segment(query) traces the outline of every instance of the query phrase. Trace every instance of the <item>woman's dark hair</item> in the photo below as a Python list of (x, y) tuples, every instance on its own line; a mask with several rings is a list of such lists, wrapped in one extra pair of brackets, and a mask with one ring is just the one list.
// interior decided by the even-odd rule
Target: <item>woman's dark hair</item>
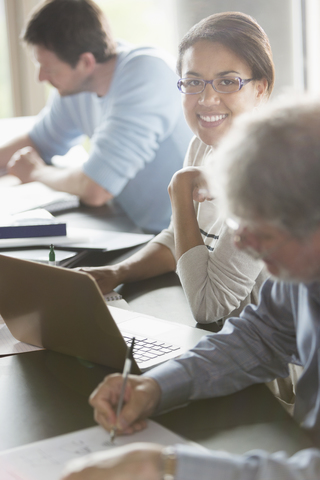
[(179, 46), (179, 50), (177, 66), (178, 74), (181, 76), (183, 58), (185, 51), (199, 41), (204, 40), (220, 43), (231, 50), (248, 64), (252, 72), (252, 78), (257, 81), (265, 77), (268, 83), (267, 94), (269, 97), (273, 89), (275, 72), (270, 44), (267, 35), (257, 22), (251, 16), (238, 12), (226, 12), (212, 15), (202, 20), (191, 28), (182, 40)]
[(63, 61), (75, 68), (81, 54), (87, 52), (91, 52), (99, 64), (105, 62), (115, 55), (116, 49), (116, 43), (112, 36), (108, 22), (103, 13), (96, 3), (90, 0), (46, 0), (39, 5), (32, 12), (26, 27), (21, 36), (23, 40), (30, 45), (37, 45), (42, 46), (53, 52)]

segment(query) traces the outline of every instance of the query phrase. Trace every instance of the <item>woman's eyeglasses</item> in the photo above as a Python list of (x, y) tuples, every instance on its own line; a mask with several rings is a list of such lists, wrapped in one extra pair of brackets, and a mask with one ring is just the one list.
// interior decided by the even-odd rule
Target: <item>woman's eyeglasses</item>
[(210, 84), (215, 91), (219, 93), (233, 93), (238, 91), (244, 86), (248, 83), (254, 79), (246, 79), (244, 80), (239, 77), (223, 77), (211, 80), (207, 80), (194, 78), (182, 78), (177, 82), (177, 86), (181, 93), (189, 95), (199, 94), (203, 92), (207, 84)]

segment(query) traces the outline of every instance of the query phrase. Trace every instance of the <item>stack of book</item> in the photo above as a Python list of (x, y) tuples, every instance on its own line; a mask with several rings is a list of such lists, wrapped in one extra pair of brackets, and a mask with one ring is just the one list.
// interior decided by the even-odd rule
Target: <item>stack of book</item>
[(22, 213), (11, 215), (0, 216), (0, 239), (7, 239), (18, 238), (67, 236), (67, 230), (66, 223), (59, 222), (51, 213), (44, 209), (34, 209), (36, 210), (27, 211)]

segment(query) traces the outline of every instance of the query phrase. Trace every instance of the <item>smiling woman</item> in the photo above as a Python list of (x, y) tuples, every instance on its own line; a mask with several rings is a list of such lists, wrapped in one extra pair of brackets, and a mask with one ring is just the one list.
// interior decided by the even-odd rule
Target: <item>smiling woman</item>
[[(228, 131), (234, 118), (245, 112), (249, 112), (266, 100), (272, 91), (274, 80), (274, 69), (270, 45), (266, 34), (254, 19), (242, 13), (231, 12), (213, 15), (203, 20), (189, 31), (182, 40), (179, 48), (178, 71), (182, 79), (177, 84), (181, 92), (185, 117), (195, 136), (189, 147), (183, 169), (174, 175), (169, 186), (173, 215), (171, 225), (136, 255), (117, 265), (85, 270), (95, 277), (102, 290), (106, 293), (120, 284), (154, 276), (177, 269), (184, 290), (195, 320), (201, 323), (210, 323), (223, 320), (250, 301), (257, 303), (259, 286), (266, 277), (261, 264), (235, 248), (229, 230), (225, 224), (216, 201), (210, 199), (200, 168), (210, 160), (216, 146)], [(239, 45), (246, 45), (245, 53), (239, 54)], [(192, 85), (198, 90), (188, 91), (186, 85)]]
[[(272, 91), (274, 82), (274, 68), (269, 41), (264, 31), (254, 19), (242, 13), (229, 12), (210, 16), (193, 27), (183, 39), (179, 47), (178, 72), (182, 78), (177, 84), (182, 94), (184, 113), (188, 123), (195, 136), (189, 146), (183, 169), (175, 173), (168, 188), (172, 207), (172, 221), (168, 229), (164, 230), (139, 252), (123, 262), (112, 266), (88, 268), (82, 269), (95, 278), (103, 293), (107, 293), (120, 284), (159, 275), (173, 270), (177, 271), (195, 320), (203, 324), (218, 323), (208, 328), (217, 331), (228, 316), (237, 316), (247, 303), (257, 304), (260, 287), (268, 275), (261, 262), (251, 257), (247, 252), (238, 250), (217, 201), (208, 190), (202, 167), (214, 162), (216, 147), (225, 136), (236, 118), (245, 112), (249, 113), (267, 100)], [(184, 83), (186, 78), (198, 89), (190, 93)], [(234, 86), (227, 91), (223, 88), (230, 83)], [(288, 389), (291, 393), (291, 379)], [(270, 387), (277, 393), (277, 389)]]

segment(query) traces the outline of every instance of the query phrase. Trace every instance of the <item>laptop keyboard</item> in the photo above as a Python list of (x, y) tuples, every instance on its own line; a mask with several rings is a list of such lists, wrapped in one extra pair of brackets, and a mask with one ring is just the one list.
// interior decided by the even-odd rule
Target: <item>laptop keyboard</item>
[[(180, 349), (179, 346), (167, 344), (167, 343), (144, 337), (140, 337), (136, 336), (135, 341), (133, 352), (133, 356), (137, 363), (142, 362), (148, 361), (169, 353)], [(132, 337), (124, 335), (124, 339), (129, 347), (132, 341)]]

